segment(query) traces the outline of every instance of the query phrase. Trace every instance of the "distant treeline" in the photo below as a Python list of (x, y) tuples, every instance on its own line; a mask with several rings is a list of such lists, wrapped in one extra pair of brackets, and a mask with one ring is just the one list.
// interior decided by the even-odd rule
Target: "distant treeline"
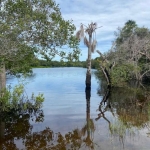
[[(34, 63), (31, 64), (32, 67), (36, 68), (40, 68), (40, 67), (44, 68), (51, 67), (81, 67), (86, 68), (87, 62), (85, 61), (80, 61), (72, 62), (66, 61), (68, 62), (60, 61), (49, 61), (45, 60), (35, 59)], [(96, 59), (92, 59), (91, 63), (91, 67), (94, 69), (98, 68), (98, 63)]]

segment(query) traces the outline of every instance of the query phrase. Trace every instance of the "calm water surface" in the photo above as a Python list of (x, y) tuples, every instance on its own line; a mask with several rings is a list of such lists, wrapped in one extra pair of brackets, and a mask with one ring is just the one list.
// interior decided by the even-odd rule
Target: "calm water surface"
[[(113, 91), (109, 100), (104, 103), (101, 103), (107, 91), (102, 92), (103, 90), (95, 76), (93, 69), (92, 80), (92, 84), (90, 101), (86, 101), (85, 88), (85, 81), (86, 69), (80, 68), (38, 68), (33, 70), (34, 75), (26, 80), (27, 84), (25, 89), (27, 94), (30, 95), (34, 92), (34, 94), (43, 93), (45, 98), (43, 105), (40, 112), (36, 113), (29, 117), (27, 114), (23, 116), (14, 116), (15, 120), (14, 122), (5, 122), (5, 137), (0, 146), (1, 149), (21, 149), (36, 150), (40, 149), (43, 150), (47, 149), (54, 150), (70, 150), (68, 149), (83, 150), (91, 149), (100, 150), (150, 150), (150, 125), (149, 121), (150, 117), (150, 108), (148, 95), (146, 95), (139, 100), (137, 92), (124, 90), (120, 90), (116, 89)], [(7, 83), (13, 86), (18, 83), (18, 79), (14, 78), (8, 78)]]

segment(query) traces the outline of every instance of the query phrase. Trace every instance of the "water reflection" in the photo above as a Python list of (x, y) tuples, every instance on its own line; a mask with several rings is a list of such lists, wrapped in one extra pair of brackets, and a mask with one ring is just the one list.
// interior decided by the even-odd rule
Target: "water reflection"
[(150, 93), (147, 91), (139, 89), (126, 89), (126, 90), (128, 97), (128, 98), (125, 97), (121, 99), (122, 95), (124, 92), (121, 88), (118, 92), (120, 92), (118, 99), (113, 98), (113, 96), (117, 96), (116, 95), (112, 95), (112, 100), (114, 105), (112, 106), (117, 110), (116, 112), (118, 115), (120, 119), (123, 123), (129, 125), (127, 126), (132, 126), (140, 128), (145, 126), (149, 120), (149, 113), (150, 99), (149, 95)]
[[(24, 111), (20, 109), (14, 111), (13, 109), (6, 113), (1, 114), (0, 127), (0, 149), (10, 149), (15, 150), (20, 149), (33, 150), (46, 149), (57, 150), (62, 149), (60, 150), (77, 149), (94, 149), (97, 144), (93, 142), (95, 128), (93, 120), (90, 117), (90, 105), (91, 89), (87, 88), (85, 89), (86, 101), (86, 123), (81, 129), (77, 128), (70, 132), (63, 134), (60, 132), (55, 133), (50, 127), (45, 127), (45, 129), (38, 132), (34, 132), (33, 129), (32, 122), (36, 122), (36, 123), (45, 121), (44, 120), (44, 115), (42, 110), (41, 109), (35, 110), (37, 109), (28, 109)], [(22, 146), (18, 147), (17, 142), (18, 140), (21, 145)]]
[[(16, 149), (37, 150), (41, 149), (48, 150), (86, 150), (90, 149), (113, 150), (111, 149), (120, 150), (140, 150), (142, 149), (149, 150), (150, 145), (149, 138), (150, 132), (149, 128), (150, 106), (150, 94), (149, 90), (138, 88), (136, 86), (132, 87), (114, 88), (110, 89), (102, 80), (97, 95), (97, 88), (98, 84), (92, 75), (92, 89), (85, 88), (85, 70), (72, 68), (66, 76), (67, 68), (65, 70), (59, 69), (48, 69), (35, 69), (36, 74), (34, 80), (29, 78), (29, 82), (28, 91), (36, 92), (37, 91), (43, 91), (45, 99), (42, 109), (35, 111), (31, 111), (29, 110), (25, 112), (20, 111), (16, 112), (12, 110), (9, 114), (1, 114), (0, 129), (0, 149)], [(13, 80), (11, 80), (12, 84)]]
[(22, 109), (16, 109), (18, 110), (11, 109), (10, 111), (6, 112), (0, 113), (0, 149), (9, 149), (14, 150), (18, 149), (16, 143), (16, 141), (20, 140), (21, 143), (21, 141), (24, 143), (26, 139), (27, 135), (31, 134), (32, 130), (32, 126), (30, 122), (31, 120), (35, 122), (42, 122), (44, 118), (44, 115), (42, 110), (41, 109), (37, 109), (29, 108), (30, 109), (26, 109), (26, 111), (20, 110)]
[[(111, 136), (115, 137), (119, 137), (119, 139), (121, 142), (124, 150), (124, 145), (126, 137), (127, 138), (133, 138), (138, 134), (140, 130), (146, 130), (148, 136), (150, 132), (150, 90), (142, 87), (137, 87), (134, 83), (134, 87), (132, 86), (117, 88), (104, 87), (105, 91), (105, 93), (101, 102), (100, 103), (98, 110), (99, 112), (98, 117), (94, 120), (98, 121), (101, 117), (102, 118), (107, 121), (109, 125), (109, 129)], [(106, 112), (110, 112), (112, 116), (111, 121), (105, 116)], [(99, 95), (103, 94), (102, 93), (100, 88), (98, 91)]]
[(114, 117), (114, 111), (113, 113), (112, 107), (109, 99), (111, 92), (111, 88), (108, 86), (102, 100), (100, 103), (98, 110), (100, 113), (99, 113), (97, 118), (95, 118), (96, 121), (100, 119), (102, 117), (105, 121), (106, 119), (106, 123), (107, 121), (109, 125), (109, 129), (111, 130), (111, 124), (109, 120), (105, 115), (105, 112), (110, 111), (111, 111)]
[(82, 129), (82, 135), (84, 136), (83, 141), (84, 142), (86, 147), (90, 149), (94, 149), (94, 143), (93, 141), (95, 128), (93, 120), (90, 118), (90, 103), (91, 91), (91, 87), (87, 87), (85, 88), (86, 102), (86, 124)]
[(48, 127), (44, 130), (39, 132), (35, 132), (31, 135), (28, 135), (26, 138), (26, 143), (25, 141), (26, 149), (34, 149), (34, 150), (38, 148), (39, 149), (46, 149), (57, 150), (61, 150), (76, 149), (74, 150), (81, 149), (94, 149), (95, 144), (94, 143), (93, 141), (95, 128), (93, 120), (90, 117), (90, 104), (91, 88), (90, 90), (89, 88), (85, 90), (86, 98), (86, 124), (80, 129), (74, 129), (74, 130), (63, 135), (61, 132), (55, 133)]

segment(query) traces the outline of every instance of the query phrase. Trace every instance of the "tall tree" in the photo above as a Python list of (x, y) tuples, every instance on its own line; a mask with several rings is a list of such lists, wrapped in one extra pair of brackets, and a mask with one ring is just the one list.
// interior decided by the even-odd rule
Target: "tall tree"
[[(95, 48), (96, 50), (96, 44), (97, 42), (94, 35), (95, 33), (96, 28), (97, 30), (97, 24), (92, 22), (90, 22), (92, 23), (87, 26), (85, 26), (86, 28), (84, 29), (84, 25), (82, 24), (81, 23), (80, 29), (76, 34), (76, 36), (80, 41), (83, 37), (84, 41), (84, 43), (88, 48), (88, 53), (87, 62), (87, 66), (86, 81), (86, 87), (89, 87), (90, 89), (91, 85), (91, 53), (94, 52)], [(83, 34), (85, 33), (87, 34), (89, 39), (87, 39), (86, 35)]]
[[(67, 21), (62, 18), (61, 14), (60, 9), (56, 3), (52, 0), (24, 0), (26, 1), (20, 0), (1, 0), (0, 5), (1, 6), (0, 13), (0, 56), (1, 70), (5, 70), (5, 66), (11, 73), (15, 74), (19, 72), (29, 72), (31, 68), (29, 67), (34, 57), (41, 54), (43, 58), (47, 59), (51, 59), (58, 55), (62, 58), (68, 59), (68, 58), (72, 57), (72, 60), (79, 58), (78, 42), (73, 34), (75, 27), (72, 23), (72, 21)], [(72, 50), (68, 53), (61, 49), (64, 46)], [(6, 71), (1, 71), (0, 74), (2, 74)], [(3, 74), (1, 77), (5, 78)]]

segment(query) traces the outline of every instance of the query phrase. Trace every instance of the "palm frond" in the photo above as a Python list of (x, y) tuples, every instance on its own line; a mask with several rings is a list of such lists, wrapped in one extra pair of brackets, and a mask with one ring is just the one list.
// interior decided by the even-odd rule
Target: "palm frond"
[(93, 40), (91, 47), (91, 51), (93, 54), (96, 48), (97, 41), (95, 40)]
[(84, 44), (88, 47), (89, 47), (89, 43), (85, 35), (84, 40)]

